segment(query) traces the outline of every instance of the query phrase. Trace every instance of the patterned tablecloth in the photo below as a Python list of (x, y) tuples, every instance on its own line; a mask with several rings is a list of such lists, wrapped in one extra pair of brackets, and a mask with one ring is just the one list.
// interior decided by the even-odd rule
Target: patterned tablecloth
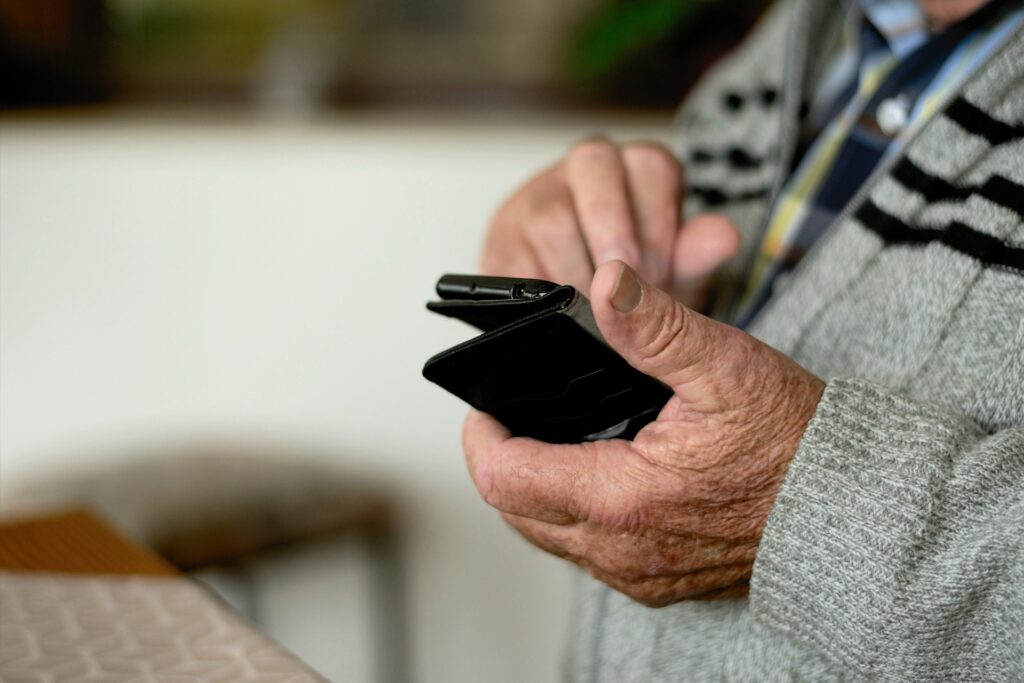
[(175, 568), (85, 509), (0, 522), (0, 683), (223, 683), (320, 682), (324, 680), (221, 604), (218, 599), (178, 573)]
[(185, 578), (141, 576), (96, 577), (71, 575), (0, 572), (0, 680), (4, 683), (73, 681), (190, 683), (209, 682), (304, 682), (323, 681), (298, 661), (219, 604), (217, 600)]

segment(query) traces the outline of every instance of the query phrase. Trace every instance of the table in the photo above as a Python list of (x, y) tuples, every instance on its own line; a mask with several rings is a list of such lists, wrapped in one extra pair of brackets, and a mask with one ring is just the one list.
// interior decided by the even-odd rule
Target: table
[(138, 681), (168, 683), (231, 681), (313, 683), (322, 679), (160, 558), (118, 532), (88, 510), (77, 509), (46, 516), (0, 523), (0, 681)]

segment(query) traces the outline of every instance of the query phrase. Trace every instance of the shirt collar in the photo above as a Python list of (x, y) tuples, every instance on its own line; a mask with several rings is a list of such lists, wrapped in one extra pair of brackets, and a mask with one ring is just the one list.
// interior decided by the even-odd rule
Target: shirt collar
[(929, 40), (930, 35), (926, 18), (916, 0), (843, 0), (851, 10), (849, 14), (854, 26), (859, 26), (860, 22), (866, 20), (877, 29), (896, 58), (901, 59)]

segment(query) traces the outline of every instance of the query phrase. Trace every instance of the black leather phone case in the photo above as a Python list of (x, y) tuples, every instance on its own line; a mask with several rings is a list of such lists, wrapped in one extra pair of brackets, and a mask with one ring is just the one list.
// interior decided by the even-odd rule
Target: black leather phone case
[(494, 416), (517, 436), (527, 436), (553, 443), (573, 443), (611, 438), (631, 438), (646, 424), (653, 421), (672, 393), (668, 387), (632, 368), (603, 340), (592, 315), (588, 300), (573, 287), (537, 280), (447, 274), (436, 283), (440, 301), (428, 303), (428, 310), (464, 321), (482, 330), (483, 334), (431, 357), (425, 364), (422, 375), (479, 409)]

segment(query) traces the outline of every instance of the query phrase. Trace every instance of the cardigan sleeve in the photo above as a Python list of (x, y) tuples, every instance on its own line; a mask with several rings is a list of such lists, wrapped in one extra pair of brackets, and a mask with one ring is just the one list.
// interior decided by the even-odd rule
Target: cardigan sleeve
[(751, 607), (757, 620), (788, 633), (822, 651), (863, 678), (890, 680), (1024, 680), (1024, 428), (1011, 428), (988, 434), (964, 416), (906, 398), (862, 379), (832, 380), (793, 460), (766, 527), (752, 580)]

